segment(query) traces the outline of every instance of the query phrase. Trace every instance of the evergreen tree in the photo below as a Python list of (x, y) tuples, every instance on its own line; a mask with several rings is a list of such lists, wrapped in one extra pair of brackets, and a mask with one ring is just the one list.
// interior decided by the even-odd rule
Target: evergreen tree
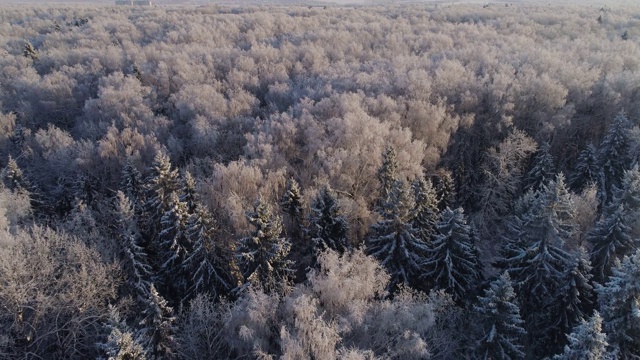
[(9, 155), (7, 166), (3, 170), (2, 174), (2, 178), (6, 187), (10, 190), (16, 192), (23, 192), (27, 193), (29, 186), (24, 176), (22, 171), (19, 167), (16, 161)]
[(476, 246), (472, 241), (471, 230), (461, 207), (455, 210), (445, 209), (442, 213), (437, 228), (438, 233), (432, 244), (430, 244), (425, 257), (423, 278), (436, 290), (443, 289), (450, 294), (458, 303), (470, 297), (482, 278), (477, 269), (479, 269)]
[(29, 58), (33, 60), (37, 60), (38, 58), (37, 52), (31, 43), (32, 42), (26, 41), (23, 47), (23, 56)]
[(182, 187), (180, 193), (180, 201), (184, 203), (188, 214), (194, 214), (195, 210), (198, 203), (196, 187), (196, 183), (195, 180), (189, 171), (184, 171), (182, 178)]
[(183, 264), (191, 249), (186, 233), (188, 216), (186, 203), (180, 201), (176, 193), (171, 193), (167, 201), (171, 204), (161, 219), (162, 230), (158, 236), (157, 244), (158, 266), (161, 277), (163, 288), (172, 301), (182, 296), (188, 287), (188, 280), (189, 276), (184, 271)]
[(555, 163), (550, 151), (550, 146), (548, 142), (544, 142), (539, 148), (535, 155), (530, 169), (525, 178), (524, 185), (525, 190), (537, 190), (544, 184), (545, 184), (555, 178)]
[(160, 152), (156, 154), (152, 167), (151, 172), (146, 184), (147, 193), (145, 207), (148, 218), (146, 222), (147, 228), (147, 236), (155, 239), (162, 230), (162, 218), (165, 214), (174, 204), (175, 200), (173, 200), (180, 188), (179, 176), (177, 170), (172, 170), (169, 158)]
[(574, 329), (568, 336), (569, 344), (565, 346), (562, 354), (554, 356), (552, 360), (614, 360), (615, 358), (607, 349), (608, 344), (606, 340), (606, 335), (602, 331), (602, 324), (603, 320), (599, 313), (595, 312), (593, 316), (587, 321), (584, 320), (578, 325)]
[(438, 201), (436, 193), (431, 181), (418, 178), (412, 183), (415, 199), (415, 205), (411, 217), (411, 222), (421, 240), (426, 244), (433, 240), (436, 233), (436, 226), (439, 219)]
[(157, 291), (154, 285), (151, 285), (149, 297), (147, 299), (145, 308), (142, 314), (143, 319), (140, 323), (141, 328), (138, 332), (137, 336), (146, 353), (152, 358), (159, 359), (175, 359), (177, 356), (175, 351), (176, 345), (174, 338), (175, 330), (175, 319), (173, 315), (173, 309), (168, 306), (167, 302)]
[(594, 293), (590, 280), (592, 276), (588, 255), (583, 248), (579, 248), (575, 258), (571, 267), (568, 268), (563, 277), (554, 298), (549, 301), (548, 307), (552, 315), (548, 318), (551, 322), (547, 325), (548, 329), (547, 333), (553, 336), (547, 344), (547, 348), (556, 348), (556, 352), (560, 351), (566, 342), (566, 337), (576, 325), (588, 318), (593, 308), (592, 300)]
[(121, 255), (121, 262), (126, 277), (126, 281), (140, 300), (149, 297), (150, 281), (152, 273), (145, 250), (140, 246), (141, 236), (135, 217), (133, 206), (128, 198), (122, 191), (118, 191), (116, 197), (115, 205), (116, 225), (117, 227), (116, 236), (119, 242)]
[(134, 335), (125, 322), (121, 321), (118, 313), (115, 307), (110, 306), (109, 320), (105, 325), (105, 329), (108, 333), (107, 342), (97, 344), (99, 349), (106, 355), (106, 358), (99, 358), (109, 360), (146, 360), (147, 355), (145, 350)]
[(273, 213), (267, 204), (260, 199), (255, 203), (253, 211), (246, 214), (248, 220), (255, 229), (249, 237), (242, 239), (240, 248), (239, 261), (243, 276), (249, 283), (261, 286), (267, 291), (279, 290), (286, 284), (291, 273), (292, 263), (286, 259), (290, 249), (290, 244), (285, 238), (281, 237), (282, 231), (282, 225), (281, 218)]
[(619, 188), (623, 178), (625, 169), (630, 168), (630, 163), (631, 159), (629, 155), (630, 142), (629, 135), (630, 124), (625, 114), (618, 114), (605, 135), (598, 152), (598, 164), (601, 171), (599, 187), (601, 199), (601, 203), (605, 205), (612, 201), (614, 190)]
[(632, 252), (636, 246), (634, 242), (629, 235), (631, 229), (626, 222), (624, 206), (620, 205), (614, 208), (615, 204), (609, 206), (601, 218), (596, 224), (587, 237), (588, 241), (593, 245), (591, 252), (591, 260), (596, 281), (603, 284), (611, 273), (611, 269), (615, 261)]
[(505, 273), (491, 283), (489, 288), (485, 290), (484, 296), (478, 296), (478, 304), (474, 306), (475, 312), (479, 316), (484, 333), (482, 339), (478, 342), (475, 352), (477, 359), (506, 360), (523, 359), (524, 355), (522, 342), (526, 333), (522, 326), (524, 322), (520, 317), (519, 308), (509, 274)]
[(337, 200), (331, 191), (328, 187), (323, 187), (318, 193), (311, 205), (311, 209), (309, 217), (309, 227), (307, 232), (313, 243), (315, 255), (327, 249), (331, 249), (342, 254), (346, 251), (351, 248), (348, 238), (348, 223), (342, 214)]
[(122, 169), (122, 174), (121, 178), (120, 187), (124, 193), (131, 201), (135, 206), (141, 198), (141, 193), (143, 185), (142, 175), (140, 173), (131, 162), (129, 158)]
[(582, 191), (589, 183), (596, 184), (598, 183), (599, 175), (597, 155), (597, 150), (593, 144), (589, 144), (579, 155), (576, 167), (570, 181), (571, 187), (576, 191)]
[(640, 281), (640, 251), (636, 251), (633, 255), (624, 257), (621, 264), (612, 270), (612, 275), (605, 285), (597, 287), (598, 298), (603, 319), (604, 330), (607, 335), (607, 341), (616, 353), (619, 359), (636, 359), (640, 357)]
[(438, 200), (438, 206), (441, 211), (447, 208), (451, 208), (454, 206), (456, 199), (456, 192), (455, 185), (452, 174), (449, 170), (443, 169), (439, 169), (434, 176), (431, 177), (433, 183), (435, 188)]
[(229, 270), (225, 265), (229, 260), (225, 252), (216, 242), (216, 226), (215, 221), (212, 216), (206, 208), (200, 204), (197, 204), (194, 213), (190, 216), (186, 225), (186, 235), (193, 247), (193, 251), (185, 260), (183, 264), (184, 272), (189, 274), (190, 282), (190, 286), (187, 293), (191, 296), (205, 292), (210, 292), (214, 297), (226, 294), (230, 291), (233, 286), (232, 277)]
[(613, 203), (623, 205), (624, 207), (624, 216), (626, 224), (631, 228), (629, 235), (634, 239), (640, 238), (640, 170), (636, 164), (629, 170), (625, 171), (620, 190), (615, 190), (614, 195)]
[(378, 207), (381, 207), (390, 200), (389, 198), (392, 188), (397, 176), (397, 170), (398, 166), (395, 151), (393, 147), (388, 147), (383, 155), (382, 164), (377, 173), (378, 179), (380, 183), (380, 188), (378, 201)]
[(294, 178), (289, 178), (286, 183), (284, 196), (283, 194), (280, 204), (288, 220), (290, 237), (298, 240), (302, 240), (303, 234), (302, 230), (303, 226), (303, 202), (300, 188), (298, 183)]
[(404, 182), (396, 180), (392, 186), (388, 200), (382, 204), (380, 211), (382, 219), (372, 226), (370, 234), (366, 240), (367, 252), (379, 260), (391, 276), (388, 287), (389, 292), (395, 292), (400, 284), (417, 286), (424, 258), (427, 251), (427, 247), (411, 224), (411, 211), (415, 206)]

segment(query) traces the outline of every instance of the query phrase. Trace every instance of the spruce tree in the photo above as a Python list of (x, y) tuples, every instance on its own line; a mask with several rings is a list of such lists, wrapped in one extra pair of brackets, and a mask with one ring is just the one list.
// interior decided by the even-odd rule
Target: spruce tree
[(439, 169), (431, 178), (435, 188), (438, 199), (438, 206), (441, 211), (447, 208), (452, 208), (456, 201), (456, 191), (452, 173), (448, 170), (444, 169)]
[(372, 225), (370, 233), (366, 240), (367, 253), (378, 259), (391, 276), (388, 287), (389, 292), (395, 292), (400, 285), (408, 285), (417, 286), (425, 255), (428, 249), (411, 223), (411, 210), (415, 207), (412, 197), (404, 182), (397, 180), (393, 183), (388, 200), (383, 203), (380, 210), (381, 220)]
[(516, 296), (509, 275), (505, 272), (490, 284), (489, 288), (485, 290), (484, 296), (478, 296), (478, 304), (474, 306), (475, 312), (479, 317), (483, 334), (475, 349), (476, 359), (507, 360), (523, 359), (525, 355), (522, 344), (526, 333), (523, 327), (524, 322), (521, 318), (519, 306), (516, 301)]
[(603, 320), (599, 313), (595, 312), (592, 317), (590, 317), (588, 321), (584, 320), (578, 325), (573, 330), (567, 337), (570, 343), (564, 347), (564, 352), (553, 357), (553, 360), (613, 360), (617, 358), (607, 350), (608, 344), (606, 340), (606, 335), (602, 331), (602, 324)]
[(591, 252), (591, 261), (595, 278), (593, 279), (600, 283), (604, 283), (611, 272), (614, 262), (633, 252), (635, 246), (634, 242), (629, 235), (631, 229), (626, 222), (624, 206), (620, 205), (614, 208), (611, 204), (587, 236), (588, 241), (593, 245)]
[(188, 291), (189, 297), (205, 292), (209, 292), (215, 297), (227, 294), (233, 287), (233, 280), (228, 267), (229, 259), (225, 251), (221, 248), (217, 242), (216, 224), (210, 212), (202, 204), (197, 204), (194, 213), (190, 215), (186, 225), (186, 236), (193, 247), (192, 251), (184, 261), (183, 266), (185, 274), (189, 274), (190, 284)]
[(145, 308), (142, 314), (143, 319), (140, 323), (140, 329), (136, 335), (145, 351), (150, 357), (158, 359), (177, 359), (176, 350), (177, 346), (174, 338), (175, 334), (175, 319), (172, 308), (168, 306), (167, 302), (157, 291), (154, 285), (151, 285), (149, 297), (147, 298)]
[(246, 215), (249, 222), (255, 229), (250, 236), (242, 239), (239, 251), (239, 262), (243, 276), (251, 284), (261, 286), (268, 292), (281, 290), (287, 284), (292, 271), (292, 262), (286, 259), (290, 249), (290, 244), (285, 238), (281, 237), (282, 231), (282, 222), (280, 217), (272, 212), (267, 203), (259, 199), (254, 205), (253, 211), (249, 211)]
[(629, 256), (625, 256), (620, 265), (613, 269), (612, 274), (607, 283), (597, 288), (598, 297), (604, 328), (608, 342), (619, 359), (635, 359), (640, 357), (640, 281), (640, 250)]
[(289, 230), (289, 234), (291, 238), (301, 241), (303, 236), (303, 202), (300, 188), (298, 183), (294, 178), (289, 178), (286, 183), (285, 192), (282, 197), (280, 204), (284, 213), (285, 213)]
[(598, 163), (600, 171), (600, 178), (599, 187), (601, 199), (601, 203), (605, 205), (612, 201), (615, 189), (620, 187), (624, 175), (624, 171), (630, 168), (631, 159), (629, 154), (630, 142), (629, 135), (630, 123), (625, 115), (622, 113), (616, 116), (604, 137), (598, 152)]
[(397, 176), (397, 170), (398, 166), (395, 151), (393, 147), (388, 147), (383, 154), (382, 164), (378, 171), (377, 176), (380, 184), (378, 202), (378, 207), (381, 207), (388, 202), (391, 190)]
[(37, 52), (31, 42), (27, 41), (26, 41), (23, 47), (23, 56), (29, 58), (33, 60), (37, 60), (38, 58)]
[(620, 204), (624, 206), (624, 215), (626, 223), (631, 229), (629, 235), (634, 239), (640, 238), (640, 170), (637, 164), (629, 170), (625, 171), (620, 190), (615, 190), (613, 202), (615, 204)]
[(538, 190), (543, 185), (554, 179), (555, 175), (555, 163), (550, 151), (550, 144), (546, 142), (540, 146), (533, 159), (531, 167), (525, 178), (524, 185), (525, 190)]
[(196, 183), (195, 180), (189, 171), (184, 171), (182, 178), (182, 186), (180, 190), (180, 201), (184, 203), (188, 214), (194, 214), (195, 210), (198, 203), (196, 187)]
[(339, 204), (335, 196), (328, 187), (323, 187), (312, 202), (309, 217), (308, 237), (312, 240), (314, 248), (314, 257), (320, 252), (329, 249), (336, 251), (342, 254), (351, 248), (348, 238), (348, 224), (340, 209)]
[(3, 169), (2, 174), (2, 179), (6, 187), (10, 190), (16, 192), (21, 192), (28, 193), (29, 186), (24, 175), (22, 171), (15, 160), (9, 155), (7, 166)]
[(145, 207), (145, 212), (149, 218), (146, 219), (147, 235), (150, 238), (156, 238), (158, 234), (162, 231), (162, 218), (165, 214), (174, 204), (175, 200), (173, 200), (180, 188), (180, 184), (178, 171), (172, 168), (169, 158), (160, 152), (155, 156), (150, 175), (146, 183), (146, 189), (147, 193)]
[(597, 156), (598, 156), (596, 147), (592, 144), (589, 144), (579, 155), (576, 167), (570, 181), (571, 187), (576, 191), (582, 191), (589, 183), (598, 184), (599, 174), (598, 163)]
[(157, 247), (158, 265), (163, 292), (171, 301), (177, 300), (179, 297), (183, 296), (188, 286), (188, 282), (189, 274), (184, 273), (183, 262), (192, 250), (186, 234), (188, 216), (186, 203), (180, 201), (176, 193), (172, 193), (167, 200), (171, 204), (161, 219), (161, 230), (156, 241)]
[(120, 184), (120, 188), (124, 193), (131, 201), (135, 206), (141, 198), (141, 194), (143, 187), (143, 183), (142, 176), (135, 166), (132, 163), (129, 158), (123, 167), (122, 172)]
[(98, 359), (113, 360), (146, 360), (147, 356), (146, 351), (140, 343), (138, 339), (124, 321), (121, 320), (117, 310), (115, 307), (110, 306), (109, 318), (104, 327), (108, 334), (106, 342), (97, 344), (102, 353), (106, 356)]
[(411, 215), (411, 222), (421, 240), (426, 244), (433, 240), (436, 233), (436, 226), (439, 219), (438, 201), (436, 192), (432, 184), (431, 180), (425, 180), (421, 178), (417, 178), (412, 184), (415, 200), (415, 205)]
[(455, 301), (461, 302), (473, 294), (481, 279), (481, 274), (477, 272), (479, 260), (477, 254), (476, 245), (472, 242), (471, 231), (462, 208), (451, 210), (447, 208), (442, 213), (437, 226), (438, 233), (432, 244), (428, 248), (425, 256), (423, 277), (434, 290), (442, 289), (451, 294)]

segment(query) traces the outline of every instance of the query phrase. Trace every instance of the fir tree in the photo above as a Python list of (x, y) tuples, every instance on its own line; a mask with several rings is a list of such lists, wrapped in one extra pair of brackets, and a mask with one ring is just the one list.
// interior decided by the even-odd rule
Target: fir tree
[(167, 302), (157, 291), (154, 285), (151, 285), (149, 297), (147, 299), (145, 308), (142, 314), (143, 319), (140, 323), (141, 328), (138, 332), (137, 336), (146, 353), (150, 355), (150, 357), (158, 359), (175, 359), (177, 356), (175, 351), (176, 345), (174, 338), (175, 330), (175, 319), (173, 315), (173, 309), (168, 306)]
[(146, 360), (147, 356), (146, 351), (138, 341), (129, 327), (121, 320), (117, 310), (115, 307), (110, 306), (109, 319), (105, 325), (105, 329), (108, 333), (107, 342), (97, 344), (99, 349), (103, 352), (106, 357), (99, 359), (114, 360)]
[(382, 207), (384, 203), (388, 202), (390, 194), (393, 184), (396, 179), (398, 166), (395, 151), (393, 147), (388, 147), (383, 155), (382, 164), (377, 173), (378, 179), (380, 183), (380, 188), (378, 201), (378, 206)]
[(430, 244), (425, 257), (423, 278), (436, 290), (442, 289), (451, 294), (456, 301), (460, 302), (470, 297), (481, 280), (481, 274), (476, 270), (479, 269), (476, 246), (472, 241), (471, 232), (462, 208), (453, 210), (445, 209), (442, 213), (437, 228), (438, 233), (432, 244)]
[(418, 178), (412, 183), (415, 199), (415, 205), (411, 217), (411, 222), (421, 240), (426, 244), (433, 240), (436, 233), (436, 226), (439, 219), (438, 201), (436, 193), (431, 181)]
[(596, 184), (598, 183), (599, 175), (597, 155), (597, 150), (593, 144), (589, 144), (579, 155), (576, 167), (570, 181), (571, 187), (576, 191), (582, 191), (589, 183)]
[(425, 255), (428, 249), (411, 223), (411, 211), (415, 206), (404, 182), (396, 180), (392, 186), (388, 200), (382, 204), (380, 211), (382, 219), (372, 226), (371, 232), (366, 241), (367, 252), (379, 260), (391, 276), (388, 288), (393, 293), (401, 284), (416, 286), (421, 270)]
[(3, 170), (2, 174), (2, 178), (6, 187), (10, 190), (16, 192), (23, 192), (27, 194), (29, 186), (26, 180), (22, 171), (19, 167), (16, 161), (9, 155), (7, 166)]
[(550, 151), (550, 146), (548, 142), (544, 142), (539, 148), (535, 155), (530, 169), (525, 178), (524, 185), (525, 190), (537, 190), (544, 184), (545, 184), (555, 178), (555, 163)]
[(302, 240), (303, 234), (302, 235), (303, 221), (303, 202), (299, 185), (295, 179), (289, 178), (287, 181), (285, 188), (285, 192), (282, 197), (280, 204), (286, 216), (290, 231), (289, 230), (290, 237), (298, 240)]
[(635, 359), (640, 357), (640, 282), (640, 251), (636, 251), (632, 256), (625, 256), (620, 265), (613, 269), (611, 276), (606, 284), (597, 288), (598, 298), (603, 319), (603, 324), (608, 342), (619, 359)]
[(593, 316), (587, 321), (584, 320), (578, 325), (574, 329), (568, 336), (569, 344), (565, 346), (562, 354), (554, 356), (552, 360), (614, 360), (615, 358), (607, 349), (608, 344), (606, 340), (606, 335), (602, 331), (602, 324), (603, 320), (599, 313), (595, 312)]
[(230, 261), (222, 248), (220, 248), (216, 242), (217, 238), (215, 221), (209, 211), (200, 204), (197, 204), (194, 213), (190, 216), (186, 225), (186, 235), (193, 247), (193, 251), (184, 261), (183, 266), (185, 273), (190, 274), (190, 286), (187, 293), (191, 296), (205, 292), (210, 292), (214, 297), (227, 294), (232, 288), (232, 278), (228, 268), (224, 265)]
[(629, 235), (634, 239), (640, 238), (640, 170), (636, 164), (634, 167), (629, 170), (625, 171), (622, 183), (620, 189), (615, 191), (614, 196), (613, 203), (624, 206), (624, 216), (626, 224), (631, 228)]
[(188, 218), (186, 203), (180, 201), (176, 193), (172, 193), (169, 197), (168, 201), (171, 205), (166, 211), (161, 220), (162, 229), (158, 237), (157, 243), (158, 251), (158, 266), (162, 281), (163, 286), (172, 301), (182, 295), (188, 286), (188, 274), (184, 273), (182, 265), (185, 259), (190, 252), (190, 246), (186, 232), (186, 225)]
[(131, 162), (129, 158), (122, 169), (122, 174), (120, 184), (120, 188), (124, 193), (131, 201), (135, 206), (141, 198), (141, 193), (143, 185), (142, 176), (140, 173)]
[(182, 188), (180, 192), (180, 201), (184, 203), (188, 214), (194, 214), (195, 210), (198, 203), (196, 187), (196, 183), (195, 180), (189, 171), (184, 171), (182, 178)]
[(522, 326), (524, 322), (520, 317), (519, 308), (509, 274), (505, 273), (492, 282), (482, 297), (478, 297), (478, 304), (474, 306), (475, 312), (479, 316), (484, 334), (482, 338), (478, 343), (475, 351), (477, 359), (506, 360), (523, 359), (525, 355), (522, 343), (526, 334)]
[(433, 183), (435, 188), (438, 199), (438, 206), (441, 211), (447, 208), (451, 208), (454, 206), (456, 199), (456, 192), (455, 185), (452, 174), (449, 170), (443, 169), (439, 169), (435, 175), (431, 177)]
[(147, 193), (145, 206), (147, 217), (147, 236), (154, 239), (162, 230), (162, 218), (165, 214), (174, 204), (175, 200), (171, 200), (176, 196), (180, 186), (178, 171), (172, 168), (169, 157), (159, 152), (155, 157), (151, 172), (146, 184)]
[(601, 203), (605, 205), (612, 201), (614, 190), (619, 188), (623, 178), (625, 169), (630, 168), (630, 158), (629, 154), (630, 142), (629, 135), (630, 124), (627, 118), (624, 114), (617, 115), (607, 132), (600, 146), (598, 154), (598, 164), (601, 171), (600, 176), (599, 188), (601, 199)]
[(254, 204), (254, 209), (246, 214), (248, 221), (255, 229), (250, 237), (242, 238), (239, 256), (239, 261), (244, 278), (251, 284), (261, 286), (267, 291), (277, 291), (287, 284), (291, 272), (292, 262), (286, 259), (290, 249), (290, 244), (285, 238), (281, 237), (282, 231), (282, 225), (281, 218), (273, 213), (267, 204), (260, 199)]
[(342, 254), (346, 251), (351, 248), (348, 238), (348, 224), (340, 210), (339, 204), (334, 195), (328, 187), (323, 187), (318, 193), (311, 205), (311, 209), (309, 217), (309, 227), (307, 232), (313, 243), (315, 255), (327, 249), (331, 249)]

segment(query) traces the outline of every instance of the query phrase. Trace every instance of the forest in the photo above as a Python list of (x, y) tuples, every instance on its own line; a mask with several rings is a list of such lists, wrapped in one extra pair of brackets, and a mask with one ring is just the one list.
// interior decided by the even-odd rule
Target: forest
[(222, 6), (0, 5), (0, 358), (5, 359), (519, 359), (640, 359), (640, 7), (511, 3), (433, 4), (396, 6)]

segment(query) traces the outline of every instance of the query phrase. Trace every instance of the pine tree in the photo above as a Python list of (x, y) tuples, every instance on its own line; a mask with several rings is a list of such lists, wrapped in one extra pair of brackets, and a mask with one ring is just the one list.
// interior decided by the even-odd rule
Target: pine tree
[(525, 177), (524, 186), (525, 190), (537, 190), (544, 184), (545, 184), (555, 178), (555, 163), (550, 151), (550, 146), (547, 141), (540, 146), (533, 159), (531, 168)]
[(436, 226), (439, 219), (438, 201), (436, 193), (431, 181), (418, 178), (412, 183), (415, 199), (415, 206), (411, 215), (411, 222), (419, 237), (425, 244), (432, 241), (436, 233)]
[(103, 343), (97, 343), (98, 347), (106, 356), (105, 360), (146, 360), (147, 356), (146, 352), (126, 323), (121, 320), (117, 310), (115, 307), (110, 306), (109, 318), (107, 322), (104, 326), (108, 334), (107, 341)]
[(289, 230), (290, 237), (298, 240), (302, 240), (303, 234), (302, 230), (303, 226), (303, 206), (304, 206), (299, 185), (295, 179), (289, 178), (286, 183), (284, 196), (283, 194), (280, 204), (287, 218), (289, 225), (290, 232)]
[(598, 152), (598, 164), (601, 171), (599, 185), (600, 195), (602, 200), (601, 203), (605, 205), (612, 201), (614, 189), (619, 188), (623, 178), (625, 169), (630, 168), (630, 163), (631, 159), (629, 155), (630, 142), (629, 135), (630, 124), (625, 114), (618, 114), (605, 135)]
[(598, 183), (599, 175), (597, 155), (597, 150), (593, 144), (589, 144), (579, 155), (576, 167), (570, 181), (571, 187), (576, 191), (582, 191), (589, 183), (596, 184)]
[(342, 254), (346, 251), (351, 248), (348, 238), (348, 224), (340, 210), (339, 204), (334, 195), (328, 187), (323, 187), (311, 204), (311, 209), (309, 217), (309, 227), (307, 232), (313, 243), (315, 255), (327, 249), (331, 249)]
[(217, 243), (216, 224), (212, 216), (206, 208), (200, 204), (197, 204), (194, 213), (190, 216), (186, 225), (186, 235), (192, 245), (193, 243), (193, 250), (183, 263), (184, 272), (190, 275), (190, 286), (188, 290), (189, 297), (200, 293), (207, 292), (211, 293), (215, 297), (227, 294), (231, 289), (233, 284), (229, 269), (225, 266), (229, 261), (228, 256), (225, 252)]
[(605, 285), (597, 287), (598, 298), (605, 332), (608, 336), (607, 341), (616, 353), (619, 359), (635, 359), (640, 357), (640, 282), (640, 251), (636, 251), (633, 255), (624, 257), (621, 264), (612, 270), (612, 275)]
[(608, 344), (606, 340), (606, 335), (602, 331), (602, 324), (603, 320), (599, 313), (595, 312), (593, 316), (587, 321), (582, 321), (568, 336), (569, 344), (565, 346), (562, 354), (554, 356), (552, 360), (614, 360), (615, 358), (607, 349)]
[(144, 249), (140, 246), (141, 236), (135, 217), (133, 206), (128, 198), (122, 191), (118, 191), (115, 200), (116, 236), (119, 242), (121, 255), (121, 261), (127, 282), (140, 300), (149, 297), (150, 281), (152, 274), (152, 270), (148, 262), (148, 258)]
[(389, 201), (390, 194), (393, 184), (396, 179), (398, 166), (395, 151), (393, 147), (388, 147), (383, 155), (382, 164), (377, 173), (378, 179), (380, 183), (379, 199), (378, 206), (381, 207), (385, 203)]
[(591, 260), (596, 281), (603, 284), (611, 273), (611, 269), (615, 261), (620, 259), (624, 256), (630, 254), (634, 249), (634, 243), (629, 235), (630, 231), (630, 227), (626, 224), (624, 205), (618, 205), (614, 210), (612, 205), (606, 211), (588, 235), (587, 240), (593, 244), (591, 252)]
[(442, 289), (451, 294), (458, 303), (470, 297), (481, 280), (481, 274), (478, 273), (478, 262), (476, 246), (472, 241), (471, 230), (461, 207), (455, 210), (445, 209), (442, 213), (437, 228), (438, 233), (432, 244), (430, 244), (425, 257), (423, 278), (436, 290)]
[(175, 351), (176, 345), (174, 338), (175, 330), (175, 319), (173, 315), (173, 309), (168, 306), (167, 302), (157, 291), (154, 285), (151, 285), (149, 297), (147, 299), (145, 308), (142, 314), (143, 319), (140, 323), (141, 328), (138, 332), (137, 336), (145, 351), (148, 354), (153, 358), (160, 359), (175, 359), (177, 356)]
[(380, 211), (382, 219), (372, 226), (370, 234), (366, 240), (367, 253), (378, 259), (391, 276), (388, 287), (389, 292), (395, 292), (400, 285), (408, 285), (417, 286), (425, 255), (428, 249), (411, 223), (411, 211), (415, 206), (404, 182), (396, 180), (392, 186), (388, 200), (382, 204)]
[(522, 326), (524, 322), (520, 317), (519, 308), (509, 274), (505, 273), (491, 283), (489, 288), (485, 290), (484, 296), (478, 298), (478, 304), (474, 306), (475, 311), (481, 321), (481, 325), (484, 331), (484, 335), (477, 345), (475, 352), (477, 359), (508, 360), (523, 359), (525, 355), (522, 343), (526, 334)]
[(251, 284), (261, 286), (267, 291), (277, 291), (287, 284), (289, 276), (292, 272), (292, 262), (286, 259), (290, 249), (290, 244), (285, 238), (281, 237), (282, 231), (282, 225), (281, 218), (273, 213), (267, 204), (260, 199), (254, 204), (254, 209), (246, 214), (248, 221), (255, 229), (249, 237), (242, 239), (239, 256), (239, 261), (244, 278)]

